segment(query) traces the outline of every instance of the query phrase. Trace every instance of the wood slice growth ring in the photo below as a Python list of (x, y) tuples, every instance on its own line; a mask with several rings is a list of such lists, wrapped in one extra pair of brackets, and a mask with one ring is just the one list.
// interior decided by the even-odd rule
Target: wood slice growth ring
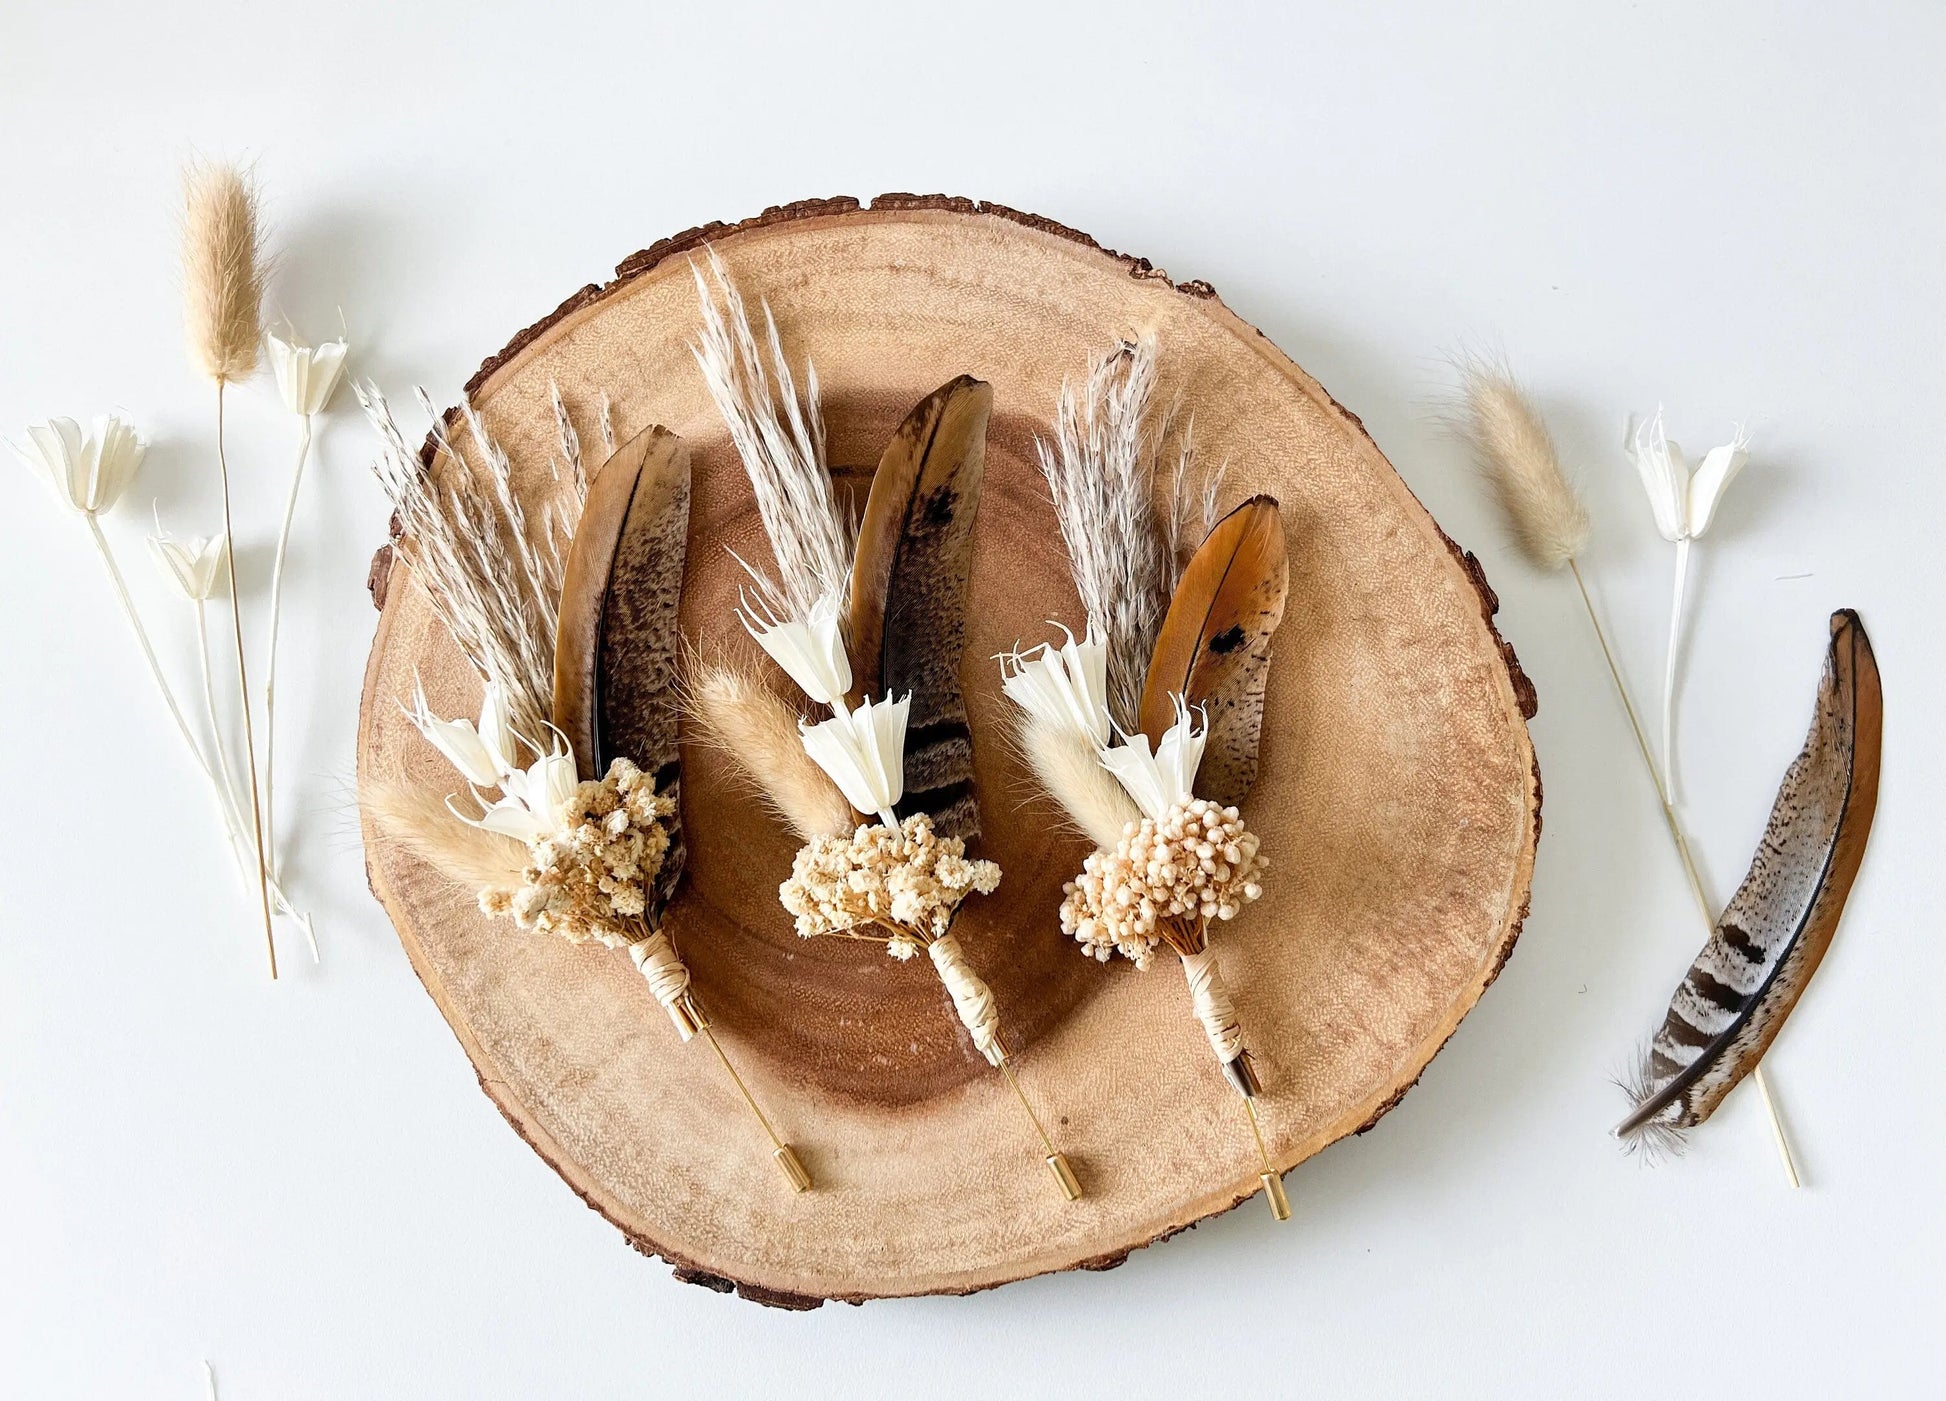
[[(1201, 283), (1182, 283), (1048, 221), (962, 200), (887, 196), (782, 207), (743, 224), (694, 230), (628, 259), (608, 286), (586, 288), (483, 365), (468, 392), (530, 486), (555, 454), (549, 385), (557, 382), (591, 445), (600, 394), (611, 396), (619, 441), (658, 423), (688, 442), (695, 478), (683, 631), (703, 648), (755, 655), (731, 611), (741, 573), (727, 551), (768, 558), (747, 483), (688, 349), (699, 319), (688, 254), (713, 242), (752, 303), (767, 297), (793, 360), (817, 364), (835, 464), (872, 464), (911, 405), (958, 373), (995, 387), (964, 666), (987, 854), (1006, 872), (998, 894), (969, 903), (957, 927), (971, 962), (993, 985), (1023, 1082), (1088, 1186), (1074, 1205), (1053, 1192), (1006, 1085), (974, 1051), (926, 961), (896, 964), (871, 945), (797, 939), (775, 896), (797, 846), (709, 752), (687, 752), (684, 790), (690, 875), (668, 921), (725, 1044), (819, 1185), (793, 1197), (708, 1050), (680, 1044), (629, 961), (491, 921), (464, 891), (364, 826), (370, 879), (419, 974), (507, 1119), (586, 1201), (685, 1278), (779, 1305), (978, 1290), (1051, 1270), (1104, 1267), (1258, 1191), (1258, 1165), (1240, 1105), (1210, 1056), (1172, 959), (1146, 973), (1087, 960), (1057, 926), (1061, 887), (1083, 860), (1010, 751), (994, 654), (1081, 616), (1031, 445), (1050, 420), (1059, 386), (1118, 336), (1156, 334), (1166, 396), (1179, 390), (1207, 461), (1229, 461), (1223, 506), (1262, 491), (1280, 499), (1291, 559), (1290, 605), (1275, 644), (1259, 779), (1245, 812), (1275, 864), (1263, 899), (1214, 933), (1262, 1075), (1269, 1156), (1284, 1169), (1374, 1122), (1402, 1097), (1506, 961), (1525, 915), (1539, 824), (1540, 782), (1526, 728), (1534, 693), (1491, 622), (1497, 603), (1478, 566), (1440, 531), (1352, 416)], [(419, 590), (382, 549), (373, 569), (381, 614), (360, 710), (360, 774), (458, 786), (398, 707), (419, 671), (439, 714), (470, 714), (480, 689)]]

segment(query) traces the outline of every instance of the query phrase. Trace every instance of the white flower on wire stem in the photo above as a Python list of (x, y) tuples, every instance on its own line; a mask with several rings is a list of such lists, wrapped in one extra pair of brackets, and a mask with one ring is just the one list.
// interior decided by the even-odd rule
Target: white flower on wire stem
[(1091, 617), (1082, 640), (1063, 626), (1068, 641), (1059, 647), (1047, 643), (1026, 652), (1017, 651), (999, 656), (1004, 693), (1036, 718), (1054, 727), (1071, 729), (1085, 736), (1098, 749), (1107, 745), (1112, 734), (1106, 701), (1107, 648)]
[(162, 529), (158, 521), (157, 534), (148, 538), (149, 549), (160, 571), (186, 599), (192, 602), (202, 602), (212, 595), (223, 568), (227, 551), (227, 536), (220, 532), (213, 536), (175, 537)]
[(746, 590), (738, 616), (750, 634), (812, 701), (829, 706), (838, 705), (852, 688), (852, 674), (843, 636), (838, 597), (834, 591), (821, 594), (803, 619), (780, 617), (759, 597), (754, 599)]
[(1709, 528), (1723, 493), (1748, 461), (1747, 442), (1740, 428), (1731, 442), (1711, 449), (1692, 472), (1678, 445), (1668, 439), (1660, 408), (1651, 419), (1638, 424), (1631, 415), (1623, 442), (1647, 493), (1658, 532), (1677, 547), (1661, 708), (1661, 772), (1657, 782), (1665, 806), (1677, 800), (1677, 783), (1673, 739), (1674, 705), (1683, 623), (1689, 548)]
[(266, 338), (268, 353), (279, 391), (287, 407), (292, 413), (308, 417), (324, 410), (343, 377), (349, 344), (342, 337), (313, 348), (268, 332)]
[(1139, 732), (1101, 753), (1101, 761), (1148, 818), (1162, 822), (1171, 808), (1193, 796), (1193, 786), (1208, 734), (1207, 718), (1191, 712), (1179, 695), (1173, 698), (1177, 718), (1151, 752), (1147, 736)]
[(407, 714), (412, 723), (472, 786), (487, 788), (501, 787), (510, 774), (516, 771), (511, 752), (511, 737), (506, 722), (506, 705), (498, 687), (489, 683), (478, 727), (463, 719), (443, 720), (431, 712), (422, 684), (415, 678), (414, 702)]
[(27, 428), (28, 445), (13, 444), (14, 450), (22, 462), (42, 475), (68, 507), (89, 517), (112, 507), (133, 481), (148, 445), (129, 421), (113, 412), (95, 420), (92, 432), (85, 432), (75, 419), (60, 417)]
[(867, 697), (854, 712), (840, 711), (831, 718), (816, 725), (798, 724), (805, 751), (829, 775), (856, 811), (876, 814), (887, 826), (899, 826), (893, 810), (904, 793), (903, 752), (911, 695), (898, 700), (873, 702)]
[(1721, 497), (1748, 461), (1747, 440), (1739, 429), (1731, 443), (1712, 448), (1692, 471), (1678, 445), (1667, 437), (1660, 408), (1651, 418), (1638, 423), (1631, 414), (1625, 433), (1624, 448), (1634, 464), (1649, 500), (1658, 532), (1672, 544), (1701, 537), (1709, 527)]

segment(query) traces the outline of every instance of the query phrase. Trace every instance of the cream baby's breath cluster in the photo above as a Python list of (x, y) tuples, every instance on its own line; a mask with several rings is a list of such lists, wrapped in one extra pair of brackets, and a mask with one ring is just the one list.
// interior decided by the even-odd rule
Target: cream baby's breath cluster
[(966, 859), (963, 839), (938, 836), (926, 814), (913, 814), (897, 828), (876, 824), (859, 826), (850, 836), (817, 837), (799, 850), (791, 878), (780, 886), (780, 901), (795, 918), (797, 934), (807, 938), (876, 926), (889, 930), (888, 951), (901, 959), (912, 957), (924, 943), (946, 936), (957, 907), (970, 893), (991, 893), (999, 884), (1001, 869), (991, 861)]
[(1164, 922), (1192, 923), (1232, 919), (1244, 904), (1260, 898), (1268, 859), (1259, 853), (1259, 839), (1246, 828), (1236, 808), (1193, 797), (1174, 803), (1159, 821), (1148, 817), (1128, 825), (1116, 847), (1089, 855), (1079, 878), (1067, 884), (1061, 915), (1063, 931), (1078, 939), (1084, 950), (1103, 962), (1118, 950), (1144, 968), (1164, 933)]
[(603, 779), (579, 783), (563, 808), (558, 828), (530, 846), (531, 858), (516, 889), (483, 891), (480, 904), (488, 913), (512, 916), (522, 927), (559, 935), (575, 943), (597, 941), (608, 947), (624, 947), (643, 937), (642, 922), (654, 884), (670, 848), (675, 803), (669, 796), (656, 794), (652, 777), (626, 759), (617, 758)]

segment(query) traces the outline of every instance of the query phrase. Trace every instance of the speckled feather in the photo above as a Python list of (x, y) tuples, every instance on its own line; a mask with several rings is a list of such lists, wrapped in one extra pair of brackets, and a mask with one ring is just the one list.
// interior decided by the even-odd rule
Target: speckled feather
[(1871, 643), (1856, 614), (1846, 609), (1832, 615), (1830, 644), (1809, 736), (1785, 775), (1764, 834), (1747, 875), (1674, 997), (1662, 1027), (1651, 1041), (1632, 1112), (1615, 1131), (1622, 1137), (1664, 1138), (1705, 1121), (1735, 1085), (1756, 1066), (1800, 997), (1830, 944), (1865, 849), (1877, 802), (1882, 718), (1880, 679)]
[(1240, 803), (1255, 782), (1272, 636), (1282, 618), (1288, 589), (1288, 558), (1278, 502), (1261, 494), (1244, 501), (1214, 526), (1183, 572), (1160, 631), (1148, 670), (1140, 714), (1141, 729), (1154, 744), (1175, 721), (1175, 695), (1205, 710), (1210, 731), (1196, 786), (1197, 794), (1227, 806)]
[[(570, 672), (592, 686), (593, 699), (576, 705), (571, 687), (566, 706), (557, 688), (555, 714), (579, 752), (585, 743), (592, 754), (582, 777), (600, 777), (616, 757), (626, 757), (655, 777), (657, 791), (680, 802), (679, 736), (681, 652), (678, 612), (685, 563), (690, 501), (690, 473), (687, 447), (667, 431), (651, 428), (624, 444), (597, 473), (590, 491), (590, 504), (601, 501), (605, 482), (614, 484), (614, 496), (625, 499), (625, 510), (590, 515), (590, 522), (609, 519), (612, 541), (585, 527), (577, 536), (568, 571), (572, 578), (585, 551), (609, 556), (604, 572), (582, 571), (583, 588), (599, 589), (599, 625), (592, 629), (593, 664)], [(657, 879), (651, 923), (672, 895), (683, 871), (685, 853), (679, 823)], [(563, 641), (570, 616), (594, 613), (589, 600), (563, 598)], [(627, 477), (609, 478), (611, 470), (634, 476), (631, 487)], [(582, 729), (568, 729), (579, 713)]]
[(973, 526), (979, 503), (992, 390), (988, 384), (962, 375), (934, 392), (912, 410), (882, 455), (863, 513), (853, 570), (849, 632), (856, 698), (865, 693), (894, 698), (911, 693), (905, 756), (905, 793), (896, 815), (929, 814), (939, 835), (975, 840), (980, 820), (973, 790), (973, 747), (959, 677)]

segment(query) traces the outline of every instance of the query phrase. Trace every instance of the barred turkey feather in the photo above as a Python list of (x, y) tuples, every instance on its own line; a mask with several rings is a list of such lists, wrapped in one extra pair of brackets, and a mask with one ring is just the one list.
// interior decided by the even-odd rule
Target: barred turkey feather
[(897, 816), (926, 812), (940, 835), (976, 839), (980, 826), (973, 788), (972, 738), (959, 679), (973, 528), (981, 492), (986, 434), (992, 403), (991, 385), (962, 375), (929, 395), (910, 412), (881, 457), (863, 512), (851, 579), (849, 638), (856, 699), (869, 692), (890, 699), (911, 693), (905, 752), (905, 792)]
[(1828, 950), (1859, 867), (1874, 818), (1879, 780), (1882, 715), (1881, 681), (1869, 638), (1855, 611), (1841, 610), (1830, 619), (1830, 642), (1808, 739), (1784, 776), (1769, 821), (1748, 873), (1671, 1002), (1665, 1021), (1651, 1042), (1631, 1112), (1615, 1130), (1620, 1137), (1664, 1142), (1707, 1120), (1731, 1089), (1758, 1065)]
[[(591, 484), (566, 570), (556, 654), (555, 724), (568, 738), (583, 778), (601, 778), (616, 757), (626, 757), (655, 778), (657, 790), (680, 801), (679, 739), (681, 648), (678, 613), (686, 554), (690, 496), (689, 452), (679, 437), (653, 426), (625, 442), (600, 469)], [(682, 873), (685, 853), (679, 824), (658, 877), (651, 923), (670, 899)]]

